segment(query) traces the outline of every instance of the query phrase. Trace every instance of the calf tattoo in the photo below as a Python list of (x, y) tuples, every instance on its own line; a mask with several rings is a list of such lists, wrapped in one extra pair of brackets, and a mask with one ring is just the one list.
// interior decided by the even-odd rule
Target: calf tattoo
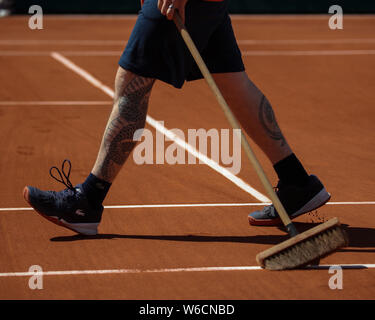
[(275, 115), (271, 106), (267, 98), (263, 95), (262, 98), (259, 108), (259, 119), (268, 136), (272, 139), (281, 142), (281, 146), (284, 146), (286, 143), (285, 139), (280, 129), (276, 120)]
[(100, 169), (100, 173), (103, 179), (108, 181), (112, 180), (117, 169), (113, 165), (121, 166), (123, 165), (133, 149), (136, 143), (133, 139), (134, 134), (136, 130), (144, 128), (147, 112), (148, 102), (153, 84), (155, 80), (136, 76), (126, 85), (117, 102), (117, 107), (112, 113), (110, 121), (107, 126), (103, 140), (103, 146)]

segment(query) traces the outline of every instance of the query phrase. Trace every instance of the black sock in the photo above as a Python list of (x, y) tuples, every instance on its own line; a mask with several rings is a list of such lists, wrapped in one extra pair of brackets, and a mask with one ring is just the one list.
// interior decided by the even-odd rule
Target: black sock
[(82, 187), (87, 196), (89, 200), (97, 204), (102, 204), (111, 186), (111, 183), (109, 183), (103, 180), (98, 178), (94, 175), (91, 172), (90, 174), (82, 185)]
[(281, 182), (286, 184), (299, 185), (304, 185), (307, 181), (308, 177), (309, 177), (306, 171), (294, 153), (280, 161), (275, 164), (274, 168)]

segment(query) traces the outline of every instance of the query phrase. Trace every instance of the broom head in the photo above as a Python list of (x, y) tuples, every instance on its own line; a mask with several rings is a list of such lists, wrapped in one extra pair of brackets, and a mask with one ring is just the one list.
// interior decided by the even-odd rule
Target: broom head
[(337, 218), (333, 218), (328, 221), (302, 233), (262, 252), (257, 255), (256, 259), (259, 265), (263, 268), (271, 270), (280, 270), (300, 268), (311, 264), (341, 248), (348, 245), (348, 238), (346, 233), (342, 228)]

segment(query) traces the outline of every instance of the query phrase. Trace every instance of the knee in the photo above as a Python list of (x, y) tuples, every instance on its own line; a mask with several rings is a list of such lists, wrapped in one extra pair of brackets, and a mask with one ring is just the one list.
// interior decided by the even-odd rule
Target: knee
[(142, 77), (128, 70), (119, 67), (117, 71), (115, 82), (115, 102), (122, 97), (127, 96), (133, 95), (142, 98), (141, 100), (148, 98), (151, 92), (155, 79)]

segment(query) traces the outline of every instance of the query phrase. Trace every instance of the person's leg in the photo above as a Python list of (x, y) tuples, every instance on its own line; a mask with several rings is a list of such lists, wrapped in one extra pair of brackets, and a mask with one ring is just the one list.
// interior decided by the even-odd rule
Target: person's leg
[(112, 183), (116, 177), (135, 146), (134, 133), (138, 130), (144, 128), (146, 120), (149, 99), (155, 79), (142, 77), (124, 69), (120, 66), (117, 72), (115, 82), (115, 88), (114, 105), (105, 130), (95, 164), (90, 174), (82, 185), (83, 189), (90, 200), (99, 204), (103, 202)]
[(279, 179), (288, 184), (304, 184), (308, 177), (306, 172), (302, 165), (293, 152), (279, 126), (273, 109), (268, 99), (247, 76), (246, 72), (238, 72), (234, 73), (228, 73), (212, 74), (223, 95), (235, 115), (246, 132), (263, 151), (267, 156), (273, 165)]
[[(155, 79), (142, 77), (119, 67), (116, 78), (114, 103), (112, 111), (107, 124), (94, 168), (83, 184), (73, 186), (69, 179), (70, 172), (70, 161), (64, 160), (61, 171), (54, 166), (50, 172), (51, 176), (65, 185), (67, 189), (59, 192), (51, 191), (45, 191), (29, 186), (24, 188), (24, 198), (40, 215), (57, 224), (86, 235), (95, 235), (102, 216), (104, 199), (113, 181), (124, 164), (136, 143), (133, 139), (135, 131), (144, 128), (146, 119), (149, 98)], [(66, 162), (69, 166), (68, 172), (66, 168)], [(58, 174), (57, 179), (55, 174), (56, 170)]]
[(245, 71), (235, 73), (224, 73), (212, 74), (215, 80), (228, 104), (243, 128), (246, 132), (265, 153), (273, 165), (293, 153), (280, 129), (275, 116), (272, 106), (265, 96), (248, 77)]
[[(185, 81), (186, 74), (189, 70), (193, 62), (173, 22), (167, 20), (160, 12), (157, 6), (157, 0), (145, 0), (125, 49), (119, 60), (119, 68), (116, 78), (114, 104), (113, 109), (108, 121), (94, 167), (84, 182), (75, 186), (69, 181), (70, 169), (70, 161), (64, 161), (61, 171), (54, 166), (50, 173), (67, 187), (63, 191), (44, 191), (34, 187), (28, 186), (24, 188), (24, 198), (36, 211), (46, 218), (58, 224), (83, 234), (96, 234), (104, 208), (102, 204), (113, 182), (135, 145), (133, 138), (135, 132), (144, 126), (146, 117), (148, 101), (155, 79), (165, 82), (177, 88), (181, 88)], [(201, 7), (206, 7), (205, 13), (212, 11), (200, 1), (191, 1), (187, 7), (187, 15), (189, 22), (194, 17), (194, 13), (201, 11)], [(200, 27), (198, 41), (203, 46), (212, 31), (212, 21), (206, 23), (204, 28)], [(190, 23), (195, 26), (195, 21)], [(202, 13), (202, 17), (207, 15)]]
[[(279, 178), (278, 189), (277, 193), (287, 212), (293, 217), (313, 210), (319, 207), (328, 201), (330, 196), (318, 179), (313, 175), (309, 176), (299, 160), (293, 152), (279, 126), (273, 109), (269, 101), (265, 96), (248, 77), (245, 72), (237, 72), (235, 73), (218, 73), (213, 75), (216, 82), (228, 104), (243, 128), (252, 139), (265, 153), (271, 162)], [(257, 211), (249, 216), (250, 223), (256, 225), (272, 225), (281, 223), (276, 211), (273, 206), (268, 206), (261, 211)]]
[(115, 88), (114, 106), (106, 127), (97, 159), (92, 171), (93, 175), (109, 183), (112, 183), (133, 149), (136, 143), (133, 139), (134, 133), (139, 129), (143, 129), (145, 124), (150, 94), (155, 80), (150, 78), (145, 78), (123, 69), (119, 67), (116, 77)]
[[(305, 170), (300, 162), (292, 151), (277, 122), (274, 111), (268, 99), (255, 85), (248, 77), (245, 71), (245, 67), (242, 59), (242, 55), (237, 43), (229, 15), (226, 13), (223, 17), (222, 21), (210, 38), (207, 46), (202, 53), (202, 56), (229, 105), (244, 129), (253, 140), (260, 146), (274, 166), (275, 170), (282, 181), (289, 183), (294, 183), (303, 184), (308, 176)], [(202, 77), (201, 73), (198, 74)]]

